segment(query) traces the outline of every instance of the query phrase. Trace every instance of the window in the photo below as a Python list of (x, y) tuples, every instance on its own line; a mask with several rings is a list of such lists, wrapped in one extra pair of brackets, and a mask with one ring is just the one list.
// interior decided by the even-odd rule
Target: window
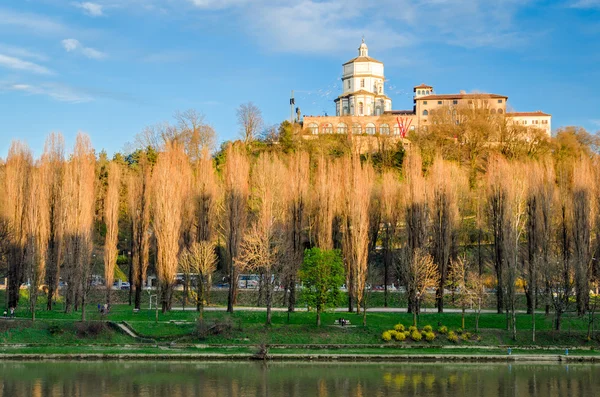
[(340, 134), (347, 134), (348, 131), (347, 126), (345, 123), (339, 123), (337, 126), (337, 133)]
[(365, 80), (363, 79), (361, 79), (360, 86), (362, 88), (366, 87), (365, 86)]
[(437, 105), (442, 105), (443, 102), (441, 101), (436, 102), (439, 104)]
[(411, 131), (415, 131), (415, 126), (413, 125), (411, 125), (410, 128)]
[(503, 110), (501, 109), (499, 109), (497, 110), (498, 114), (503, 114)]
[(383, 135), (389, 135), (390, 131), (389, 126), (388, 124), (381, 124), (380, 127), (380, 134)]
[(332, 125), (329, 123), (324, 123), (322, 129), (322, 133), (326, 134), (330, 134), (333, 133)]
[(496, 109), (491, 109), (491, 114), (496, 114)]
[(497, 103), (501, 104), (502, 102), (503, 104), (503, 100), (502, 99), (498, 99)]
[(523, 120), (523, 122), (521, 122), (525, 125), (526, 125), (528, 124), (527, 120)]
[(428, 114), (429, 114), (427, 110), (424, 110), (422, 114), (424, 115), (422, 116), (428, 116)]
[(542, 120), (542, 124), (548, 124), (548, 120)]
[(382, 92), (382, 87), (381, 84), (378, 88), (378, 91), (380, 95)]
[(423, 91), (419, 90), (417, 92), (418, 95), (421, 95), (421, 92)]
[(361, 102), (360, 101), (358, 106), (359, 108), (359, 115), (363, 115), (364, 111), (364, 104)]
[(398, 135), (400, 134), (400, 130), (398, 125), (394, 125), (393, 129), (393, 133), (394, 135)]
[(351, 80), (348, 80), (348, 85), (347, 83), (349, 89), (350, 87), (351, 89)]
[(318, 125), (315, 123), (310, 123), (308, 127), (309, 132), (314, 135), (318, 134)]
[(457, 105), (458, 104), (458, 100), (453, 100), (453, 105)]
[(366, 133), (370, 135), (374, 135), (376, 131), (376, 128), (374, 124), (372, 123), (368, 123), (366, 126)]
[(427, 101), (423, 101), (423, 105), (427, 105)]
[(343, 115), (348, 115), (349, 113), (349, 109), (346, 105), (343, 109)]
[(360, 134), (362, 133), (362, 129), (360, 124), (356, 123), (354, 123), (352, 127), (352, 133), (355, 134)]
[(533, 120), (533, 124), (538, 124), (539, 123), (538, 120)]

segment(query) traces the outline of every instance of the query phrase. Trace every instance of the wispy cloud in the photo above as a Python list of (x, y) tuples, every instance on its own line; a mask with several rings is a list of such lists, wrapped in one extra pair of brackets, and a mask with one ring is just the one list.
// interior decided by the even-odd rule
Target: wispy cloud
[(4, 9), (0, 9), (0, 26), (5, 26), (13, 28), (20, 28), (24, 29), (28, 32), (39, 34), (57, 34), (65, 32), (66, 30), (65, 26), (45, 16), (35, 14), (15, 12), (15, 11)]
[(80, 8), (85, 14), (94, 17), (104, 16), (103, 9), (103, 5), (97, 3), (89, 2), (77, 2), (79, 3), (74, 3), (75, 7)]
[(93, 59), (103, 59), (107, 57), (106, 53), (102, 52), (90, 47), (86, 47), (81, 44), (78, 40), (70, 38), (72, 39), (65, 39), (61, 42), (64, 49), (68, 52), (80, 53), (88, 58)]
[(48, 75), (53, 74), (53, 72), (47, 68), (41, 65), (28, 61), (16, 57), (0, 54), (0, 67), (2, 67), (14, 70), (29, 72), (37, 74)]
[(44, 83), (36, 85), (20, 83), (0, 83), (0, 91), (5, 91), (20, 92), (29, 95), (40, 95), (49, 97), (60, 102), (77, 103), (89, 102), (94, 99), (92, 96), (80, 90), (71, 87), (56, 83)]
[(33, 51), (29, 49), (21, 47), (14, 46), (6, 44), (0, 43), (0, 52), (8, 55), (20, 58), (26, 58), (35, 60), (40, 61), (46, 61), (48, 60), (47, 56), (39, 52)]

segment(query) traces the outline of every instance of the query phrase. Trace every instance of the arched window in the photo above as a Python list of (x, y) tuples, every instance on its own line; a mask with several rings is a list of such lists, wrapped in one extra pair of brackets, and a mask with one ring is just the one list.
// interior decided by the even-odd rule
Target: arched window
[(498, 109), (498, 114), (503, 114), (503, 110), (502, 109)]
[(376, 128), (374, 124), (372, 123), (368, 123), (366, 126), (366, 133), (370, 135), (374, 135), (376, 131)]
[(329, 134), (333, 133), (332, 124), (328, 123), (324, 123), (322, 129), (322, 133)]
[(354, 123), (352, 127), (352, 133), (356, 135), (361, 134), (362, 132), (362, 128), (360, 124), (356, 123)]
[(491, 109), (491, 114), (496, 114), (496, 109)]
[(365, 87), (365, 80), (363, 79), (361, 79), (360, 83), (360, 87), (363, 88)]
[(428, 116), (429, 114), (430, 113), (426, 110), (423, 110), (423, 116)]
[(393, 128), (393, 134), (396, 135), (400, 135), (400, 129), (398, 125), (396, 123)]
[(421, 95), (421, 90), (418, 90), (417, 93), (419, 95)]
[(358, 106), (359, 110), (359, 115), (363, 115), (364, 113), (364, 106), (363, 102), (359, 102)]
[(348, 115), (349, 111), (349, 109), (346, 105), (344, 108), (343, 106), (343, 115)]
[(318, 134), (318, 124), (314, 123), (312, 123), (308, 125), (308, 129), (310, 133), (314, 135)]
[(383, 135), (389, 135), (390, 131), (389, 126), (388, 124), (381, 124), (380, 127), (380, 134)]
[(346, 134), (348, 133), (348, 129), (346, 124), (344, 123), (339, 123), (337, 126), (337, 133), (340, 134)]

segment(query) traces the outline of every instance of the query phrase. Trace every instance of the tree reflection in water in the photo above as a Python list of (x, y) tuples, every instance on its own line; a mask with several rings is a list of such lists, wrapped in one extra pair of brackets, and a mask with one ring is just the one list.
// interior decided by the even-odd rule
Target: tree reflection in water
[(242, 397), (249, 396), (292, 397), (317, 396), (321, 397), (354, 396), (452, 396), (487, 397), (511, 395), (573, 397), (594, 395), (600, 388), (600, 366), (589, 364), (566, 365), (552, 364), (545, 365), (529, 364), (456, 364), (374, 363), (370, 364), (340, 363), (272, 363), (238, 362), (234, 363), (152, 362), (1, 362), (0, 367), (0, 397), (62, 397), (119, 396), (142, 397), (166, 396), (175, 397), (200, 396), (221, 396)]

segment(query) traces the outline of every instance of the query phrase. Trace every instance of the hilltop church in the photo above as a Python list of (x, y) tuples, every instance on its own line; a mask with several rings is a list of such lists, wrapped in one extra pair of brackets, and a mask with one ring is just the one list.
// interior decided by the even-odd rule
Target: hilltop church
[(343, 92), (334, 100), (336, 108), (336, 116), (305, 116), (303, 120), (304, 129), (311, 135), (336, 133), (341, 134), (393, 135), (404, 137), (409, 130), (425, 129), (433, 123), (432, 116), (442, 108), (455, 117), (457, 110), (465, 108), (480, 108), (503, 117), (511, 124), (540, 129), (551, 135), (551, 115), (540, 111), (530, 112), (507, 112), (508, 97), (504, 95), (484, 93), (468, 93), (461, 91), (456, 94), (437, 94), (432, 86), (421, 84), (413, 88), (413, 110), (392, 110), (392, 100), (385, 93), (385, 83), (384, 64), (369, 56), (369, 51), (364, 38), (358, 50), (358, 56), (343, 64), (342, 82)]

